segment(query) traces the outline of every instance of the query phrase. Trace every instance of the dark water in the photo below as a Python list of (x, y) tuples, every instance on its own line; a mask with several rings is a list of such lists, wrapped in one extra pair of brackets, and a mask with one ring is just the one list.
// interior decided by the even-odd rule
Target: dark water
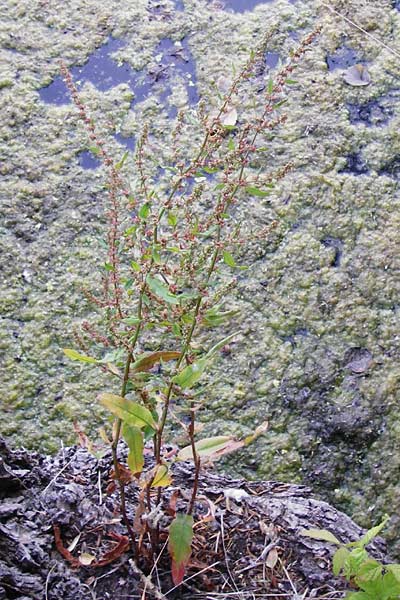
[(133, 137), (125, 137), (121, 134), (120, 133), (116, 133), (115, 135), (114, 133), (114, 138), (122, 145), (123, 145), (129, 150), (134, 151), (135, 149), (135, 138)]
[(80, 165), (85, 169), (94, 169), (100, 166), (101, 162), (101, 161), (94, 156), (90, 151), (82, 151), (82, 152), (78, 154), (78, 160)]
[(334, 70), (339, 68), (343, 69), (351, 66), (361, 61), (360, 60), (358, 53), (353, 49), (346, 46), (342, 46), (333, 54), (326, 56), (326, 62), (329, 70)]
[[(134, 103), (142, 101), (150, 95), (156, 96), (160, 103), (167, 108), (170, 118), (175, 118), (177, 111), (175, 107), (169, 105), (169, 98), (172, 92), (172, 77), (177, 74), (181, 75), (187, 83), (186, 87), (190, 106), (198, 103), (199, 99), (196, 83), (196, 66), (195, 61), (190, 51), (187, 39), (183, 39), (180, 45), (176, 45), (168, 38), (161, 40), (155, 49), (154, 55), (162, 55), (156, 65), (138, 72), (132, 69), (128, 63), (118, 64), (110, 55), (125, 45), (124, 41), (111, 37), (106, 43), (92, 53), (84, 64), (70, 69), (74, 81), (79, 90), (85, 82), (90, 82), (101, 91), (106, 91), (122, 83), (127, 84), (134, 93)], [(51, 84), (38, 90), (41, 100), (46, 103), (61, 105), (71, 103), (71, 98), (69, 92), (62, 78), (58, 75)], [(92, 169), (97, 167), (100, 163), (90, 152), (86, 151), (79, 154), (79, 163), (83, 168)], [(118, 142), (129, 150), (133, 151), (135, 147), (135, 139), (131, 137), (125, 137), (117, 132), (114, 136)], [(275, 62), (275, 58), (271, 52), (270, 61)]]
[[(256, 6), (261, 5), (265, 5), (270, 4), (275, 0), (224, 0), (223, 4), (225, 9), (230, 9), (236, 12), (242, 13), (253, 10)], [(296, 4), (298, 0), (289, 0), (289, 4)]]
[(362, 104), (346, 104), (349, 111), (349, 119), (352, 124), (357, 124), (362, 123), (369, 127), (374, 126), (381, 126), (387, 123), (393, 112), (389, 107), (383, 105), (377, 100), (372, 100)]
[(349, 173), (355, 175), (361, 175), (366, 174), (370, 171), (359, 152), (354, 153), (350, 154), (346, 157), (346, 164), (344, 168), (339, 171), (339, 173)]
[[(161, 40), (155, 50), (155, 55), (162, 54), (160, 62), (149, 70), (136, 71), (132, 69), (128, 63), (118, 64), (110, 55), (125, 45), (121, 39), (111, 38), (106, 43), (91, 54), (83, 66), (72, 67), (70, 71), (78, 89), (86, 82), (90, 82), (101, 91), (106, 91), (125, 82), (135, 94), (134, 102), (140, 102), (154, 92), (153, 87), (156, 82), (164, 82), (175, 73), (182, 73), (188, 81), (188, 94), (190, 104), (196, 104), (199, 99), (196, 86), (195, 77), (196, 66), (189, 49), (187, 39), (182, 40), (182, 46), (178, 47), (168, 38)], [(58, 75), (51, 84), (39, 90), (40, 97), (44, 102), (59, 105), (71, 102), (70, 95), (62, 78)], [(161, 94), (160, 100), (165, 101), (172, 89), (167, 86), (167, 91)]]

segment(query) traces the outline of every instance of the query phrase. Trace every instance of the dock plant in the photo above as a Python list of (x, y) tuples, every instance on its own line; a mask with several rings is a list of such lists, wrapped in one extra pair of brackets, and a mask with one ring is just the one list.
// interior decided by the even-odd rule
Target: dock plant
[[(272, 77), (264, 76), (264, 89), (255, 96), (253, 83), (265, 69), (265, 54), (269, 40), (267, 36), (220, 95), (220, 109), (210, 113), (205, 102), (200, 102), (195, 114), (178, 113), (171, 139), (170, 164), (158, 164), (152, 148), (154, 135), (150, 124), (144, 124), (134, 158), (134, 184), (128, 184), (126, 175), (132, 158), (127, 153), (119, 160), (114, 159), (97, 129), (66, 65), (61, 65), (62, 74), (88, 134), (91, 149), (101, 158), (107, 173), (107, 234), (105, 254), (100, 263), (101, 283), (95, 291), (85, 290), (85, 294), (101, 316), (95, 322), (83, 321), (75, 337), (77, 349), (63, 349), (68, 357), (104, 371), (110, 375), (109, 387), (97, 399), (114, 417), (113, 428), (104, 427), (102, 435), (113, 451), (112, 478), (120, 493), (120, 509), (137, 562), (145, 555), (154, 557), (160, 546), (160, 526), (149, 518), (160, 505), (173, 479), (171, 464), (177, 460), (191, 460), (194, 464), (193, 486), (185, 510), (176, 511), (169, 526), (169, 546), (174, 584), (181, 583), (190, 556), (196, 498), (202, 463), (247, 445), (266, 430), (266, 423), (259, 423), (253, 434), (241, 440), (226, 436), (199, 438), (198, 411), (207, 406), (207, 391), (201, 384), (203, 375), (218, 356), (239, 339), (240, 330), (218, 335), (213, 331), (226, 327), (236, 314), (229, 305), (229, 296), (244, 265), (238, 264), (239, 248), (247, 239), (237, 214), (237, 203), (249, 203), (255, 198), (267, 199), (276, 182), (291, 169), (289, 164), (278, 170), (267, 167), (268, 143), (286, 118), (282, 110), (296, 65), (317, 35), (315, 31), (308, 35)], [(174, 450), (165, 445), (165, 437), (170, 425), (182, 427), (187, 439), (186, 447)], [(139, 498), (134, 519), (128, 517), (126, 487), (136, 484)], [(190, 125), (194, 128), (193, 137), (200, 141), (190, 157), (183, 146), (182, 131)], [(272, 221), (269, 227), (252, 231), (252, 237), (266, 239), (274, 225)], [(121, 459), (121, 437), (126, 443), (128, 451), (126, 465)], [(145, 467), (147, 447), (152, 449), (152, 462)], [(160, 169), (163, 174), (163, 185), (159, 179)]]

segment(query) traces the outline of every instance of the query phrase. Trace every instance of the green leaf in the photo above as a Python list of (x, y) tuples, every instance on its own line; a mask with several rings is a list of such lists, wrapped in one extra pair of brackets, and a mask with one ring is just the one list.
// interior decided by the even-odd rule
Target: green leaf
[(175, 227), (177, 225), (178, 219), (176, 215), (172, 211), (168, 212), (167, 219), (168, 223), (171, 227)]
[(222, 348), (237, 336), (239, 332), (236, 332), (222, 339), (209, 350), (206, 355), (206, 359), (211, 357)]
[(130, 265), (133, 270), (137, 272), (139, 272), (141, 269), (140, 264), (135, 261), (131, 261)]
[(140, 209), (138, 213), (140, 218), (144, 220), (149, 216), (150, 212), (150, 203), (146, 202), (148, 203), (143, 204)]
[(98, 396), (99, 402), (125, 423), (141, 428), (148, 426), (152, 428), (155, 432), (157, 429), (157, 425), (150, 411), (143, 406), (133, 401), (114, 394), (107, 393), (103, 393)]
[(120, 170), (125, 162), (128, 156), (129, 156), (129, 152), (127, 150), (123, 155), (121, 159), (117, 164), (116, 162), (115, 168), (118, 170)]
[[(210, 456), (223, 449), (231, 442), (233, 438), (229, 436), (214, 436), (216, 437), (205, 438), (195, 443), (196, 453), (201, 457), (206, 457)], [(193, 453), (191, 445), (189, 445), (180, 450), (177, 455), (178, 459), (183, 461), (188, 460), (193, 460)]]
[(283, 105), (287, 103), (288, 100), (286, 99), (284, 99), (280, 101), (273, 105), (273, 109), (275, 110)]
[(99, 147), (95, 146), (89, 146), (88, 149), (92, 154), (96, 156), (100, 156), (101, 154), (101, 149)]
[(344, 547), (340, 547), (335, 553), (333, 557), (333, 561), (332, 570), (335, 576), (338, 576), (342, 570), (347, 559), (350, 553), (348, 549)]
[(158, 249), (159, 248), (153, 247), (152, 252), (152, 257), (155, 264), (160, 264), (162, 263), (161, 256)]
[(105, 270), (112, 272), (116, 270), (115, 269), (113, 265), (109, 263), (105, 262), (107, 263), (104, 263), (104, 266)]
[(141, 321), (142, 320), (136, 317), (127, 317), (122, 319), (122, 322), (128, 325), (134, 326), (139, 324)]
[(99, 363), (98, 362), (95, 358), (85, 355), (79, 353), (73, 349), (64, 348), (63, 351), (66, 356), (70, 359), (93, 364)]
[(269, 78), (267, 89), (268, 94), (272, 94), (274, 87), (274, 82), (272, 78)]
[(204, 325), (208, 327), (215, 327), (220, 325), (224, 323), (231, 317), (236, 315), (241, 311), (235, 311), (235, 310), (220, 312), (215, 308), (209, 310), (204, 314), (203, 321)]
[(236, 263), (232, 255), (227, 251), (223, 251), (223, 259), (226, 264), (231, 267), (235, 267), (236, 265)]
[(193, 536), (193, 517), (190, 515), (178, 513), (172, 522), (169, 528), (169, 542), (168, 547), (172, 562), (172, 577), (174, 585), (179, 585), (183, 580), (186, 565), (188, 564), (191, 553), (191, 547)]
[(396, 580), (400, 583), (400, 564), (387, 564), (389, 565), (385, 565), (385, 569), (389, 572), (392, 573)]
[(304, 529), (300, 529), (300, 535), (306, 536), (311, 538), (328, 542), (333, 543), (342, 547), (342, 543), (329, 531), (324, 529), (312, 529), (314, 528), (308, 530)]
[(172, 330), (173, 334), (177, 336), (178, 337), (182, 337), (182, 332), (178, 324), (177, 323), (173, 323), (172, 326)]
[(137, 229), (137, 225), (132, 225), (125, 230), (124, 235), (127, 236), (132, 235), (132, 234), (136, 233)]
[(169, 486), (172, 482), (172, 478), (168, 471), (168, 467), (164, 464), (161, 464), (156, 467), (151, 485), (151, 487), (165, 487)]
[(144, 464), (144, 444), (142, 431), (137, 427), (124, 423), (122, 432), (129, 449), (127, 461), (129, 469), (136, 475), (142, 472)]
[[(383, 577), (381, 584), (382, 592), (381, 591), (382, 600), (392, 600), (396, 599), (397, 600), (400, 596), (400, 583), (398, 579), (394, 576), (392, 572), (387, 572)], [(395, 565), (399, 567), (400, 565)], [(384, 566), (387, 568), (387, 565)]]
[(151, 292), (168, 303), (173, 304), (179, 304), (180, 302), (178, 297), (171, 293), (167, 285), (162, 282), (158, 279), (147, 275), (146, 282)]
[(383, 565), (377, 561), (373, 559), (369, 559), (362, 563), (356, 576), (358, 581), (368, 582), (380, 580), (382, 576)]
[(233, 139), (231, 137), (228, 142), (228, 148), (230, 151), (234, 151), (235, 149), (235, 144)]
[(285, 83), (288, 85), (294, 85), (298, 83), (296, 80), (290, 79), (286, 79)]
[(208, 174), (212, 174), (217, 172), (221, 169), (217, 168), (203, 167), (203, 171)]
[(385, 515), (382, 521), (379, 525), (375, 526), (367, 531), (365, 535), (357, 541), (345, 545), (348, 547), (363, 548), (371, 542), (381, 531), (385, 526), (389, 519), (389, 515)]
[(245, 187), (245, 190), (248, 194), (259, 197), (265, 197), (269, 195), (271, 193), (268, 191), (262, 190), (255, 187)]
[(182, 388), (190, 388), (200, 379), (203, 374), (208, 362), (206, 358), (203, 358), (187, 366), (175, 376), (171, 379), (174, 383)]

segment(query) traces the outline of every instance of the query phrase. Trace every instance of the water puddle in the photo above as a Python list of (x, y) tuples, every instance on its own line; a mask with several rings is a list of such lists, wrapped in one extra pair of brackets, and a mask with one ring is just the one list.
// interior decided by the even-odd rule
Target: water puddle
[(349, 173), (357, 176), (359, 175), (368, 174), (369, 170), (366, 164), (362, 158), (360, 153), (351, 153), (346, 158), (346, 164), (344, 168), (338, 171), (338, 173)]
[(350, 123), (355, 124), (362, 123), (369, 127), (374, 126), (381, 126), (387, 123), (389, 119), (393, 114), (393, 111), (388, 107), (383, 106), (378, 100), (373, 100), (363, 104), (346, 104), (349, 111), (349, 117)]
[(196, 68), (195, 61), (190, 51), (187, 37), (177, 44), (168, 38), (161, 40), (155, 51), (155, 56), (157, 59), (157, 67), (150, 74), (154, 82), (163, 80), (166, 85), (164, 90), (160, 96), (160, 100), (165, 104), (172, 90), (168, 82), (172, 75), (179, 74), (183, 76), (187, 83), (186, 87), (189, 104), (192, 106), (198, 103), (199, 97), (196, 84)]
[[(86, 82), (91, 82), (99, 91), (106, 91), (122, 83), (127, 83), (135, 95), (134, 102), (141, 102), (149, 95), (154, 93), (153, 85), (158, 82), (166, 80), (175, 74), (179, 73), (184, 76), (187, 82), (188, 102), (192, 105), (198, 102), (199, 98), (195, 80), (195, 62), (190, 52), (186, 38), (181, 43), (175, 44), (168, 38), (161, 40), (155, 51), (155, 56), (158, 60), (156, 65), (146, 71), (135, 72), (127, 63), (118, 64), (110, 55), (124, 46), (124, 41), (110, 37), (109, 41), (95, 51), (82, 66), (71, 67), (70, 71), (78, 89)], [(69, 93), (62, 78), (58, 75), (51, 84), (39, 90), (40, 97), (44, 102), (58, 105), (67, 104), (71, 101)], [(171, 93), (171, 87), (167, 85), (168, 89), (161, 93), (160, 100), (164, 103)]]
[(400, 155), (397, 155), (381, 169), (379, 170), (378, 174), (381, 175), (385, 175), (392, 178), (399, 180), (400, 178)]
[(94, 156), (90, 151), (84, 151), (80, 152), (77, 156), (78, 156), (78, 161), (80, 166), (85, 169), (94, 169), (98, 168), (101, 164), (101, 161)]
[(346, 46), (342, 46), (333, 54), (326, 56), (326, 62), (329, 70), (344, 69), (349, 67), (360, 62), (359, 56), (355, 50)]
[(275, 0), (224, 0), (224, 6), (226, 9), (230, 9), (234, 11), (234, 12), (238, 12), (242, 13), (246, 11), (250, 11), (254, 9), (257, 5), (264, 4), (270, 4)]
[[(154, 56), (156, 61), (150, 68), (139, 72), (134, 70), (126, 63), (119, 64), (112, 58), (112, 54), (123, 47), (126, 43), (119, 39), (111, 38), (93, 53), (83, 65), (70, 68), (73, 79), (78, 88), (82, 87), (85, 82), (91, 82), (99, 91), (107, 91), (122, 83), (126, 83), (134, 93), (134, 103), (141, 102), (150, 95), (155, 96), (163, 106), (167, 108), (170, 119), (176, 117), (177, 109), (169, 101), (173, 91), (174, 82), (177, 75), (183, 78), (187, 93), (188, 102), (192, 106), (198, 103), (199, 99), (196, 83), (196, 67), (194, 59), (190, 51), (187, 38), (177, 43), (168, 38), (161, 40), (155, 50)], [(71, 100), (70, 95), (62, 78), (58, 75), (51, 84), (38, 90), (41, 100), (46, 103), (58, 105), (69, 104)], [(100, 163), (91, 153), (85, 151), (79, 155), (79, 163), (83, 168), (92, 169), (97, 167)], [(129, 150), (133, 151), (135, 147), (135, 138), (116, 133), (114, 137), (118, 142)], [(276, 58), (269, 58), (273, 63)]]
[(126, 137), (119, 133), (115, 133), (117, 134), (114, 134), (114, 138), (122, 145), (123, 145), (129, 150), (134, 151), (136, 142), (134, 137)]

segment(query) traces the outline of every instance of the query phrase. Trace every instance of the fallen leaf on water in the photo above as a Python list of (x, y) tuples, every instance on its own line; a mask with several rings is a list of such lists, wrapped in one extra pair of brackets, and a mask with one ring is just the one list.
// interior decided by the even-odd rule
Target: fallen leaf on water
[(371, 78), (365, 66), (361, 64), (356, 64), (347, 69), (344, 74), (344, 78), (345, 82), (352, 86), (365, 86), (371, 84)]

